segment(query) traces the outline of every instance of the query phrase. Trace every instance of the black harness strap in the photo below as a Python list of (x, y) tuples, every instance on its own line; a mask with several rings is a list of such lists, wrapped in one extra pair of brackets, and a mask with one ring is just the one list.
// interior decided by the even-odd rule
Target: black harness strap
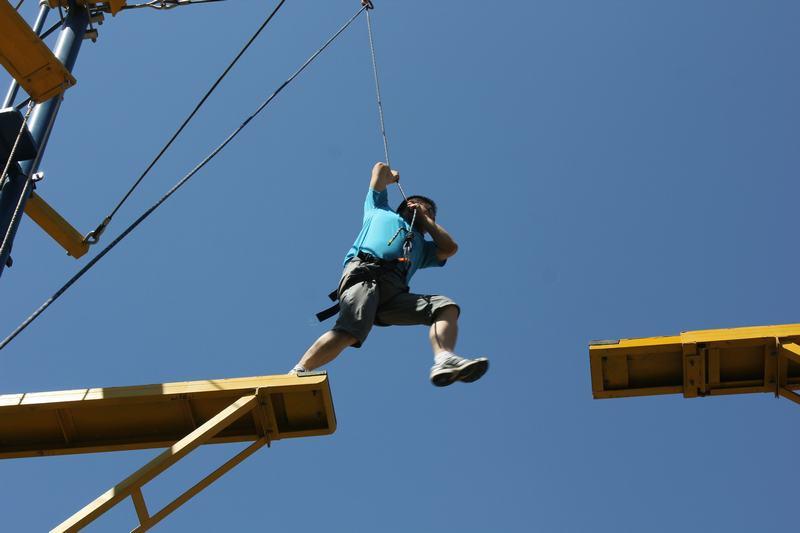
[(322, 322), (334, 316), (339, 313), (340, 309), (339, 303), (337, 302), (332, 306), (316, 314), (316, 317), (319, 322)]
[(363, 262), (355, 268), (353, 270), (339, 287), (328, 295), (329, 299), (337, 303), (315, 314), (318, 321), (322, 322), (338, 314), (340, 310), (340, 306), (338, 302), (341, 295), (349, 288), (355, 285), (366, 281), (377, 282), (380, 278), (386, 274), (397, 270), (403, 262), (398, 260), (384, 260), (363, 252), (359, 252), (357, 257)]

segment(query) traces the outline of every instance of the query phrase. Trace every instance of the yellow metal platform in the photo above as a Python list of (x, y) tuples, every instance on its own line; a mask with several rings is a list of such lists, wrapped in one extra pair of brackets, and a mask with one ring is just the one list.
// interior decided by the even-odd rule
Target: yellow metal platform
[(168, 447), (212, 418), (239, 398), (256, 395), (261, 406), (235, 421), (208, 441), (212, 443), (252, 441), (266, 435), (271, 440), (329, 434), (335, 431), (336, 423), (327, 375), (322, 374), (299, 377), (286, 375), (171, 383), (129, 387), (97, 388), (62, 391), (0, 395), (0, 458), (8, 458)]
[[(326, 373), (307, 373), (301, 376), (285, 375), (172, 383), (127, 387), (99, 388), (36, 393), (0, 395), (0, 458), (13, 458), (163, 447), (167, 449), (53, 529), (52, 532), (77, 532), (122, 501), (131, 498), (139, 523), (133, 532), (147, 531), (246, 458), (273, 440), (331, 434), (337, 427)], [(142, 490), (145, 485), (202, 444), (253, 441), (249, 445), (155, 513), (148, 509)]]
[(75, 84), (76, 80), (10, 4), (7, 0), (0, 0), (0, 62), (35, 102), (41, 103), (61, 93), (69, 87)]
[(682, 393), (686, 397), (746, 393), (774, 393), (800, 403), (800, 395), (792, 391), (800, 389), (800, 324), (693, 331), (674, 336), (591, 342), (589, 349), (593, 397), (608, 398)]

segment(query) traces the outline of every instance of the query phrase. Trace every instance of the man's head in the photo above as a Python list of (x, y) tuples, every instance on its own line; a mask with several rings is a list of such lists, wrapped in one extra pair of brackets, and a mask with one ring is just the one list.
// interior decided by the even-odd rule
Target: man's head
[(428, 211), (433, 219), (436, 219), (437, 208), (436, 203), (431, 199), (424, 196), (416, 195), (411, 195), (397, 207), (396, 211), (406, 222), (411, 223), (413, 212), (415, 207), (420, 206), (427, 207)]

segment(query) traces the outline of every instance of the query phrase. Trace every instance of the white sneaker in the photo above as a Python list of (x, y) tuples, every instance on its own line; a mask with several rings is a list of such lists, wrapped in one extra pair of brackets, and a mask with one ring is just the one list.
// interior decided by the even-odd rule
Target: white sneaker
[(433, 385), (440, 387), (448, 386), (456, 381), (473, 382), (479, 379), (485, 374), (488, 369), (489, 362), (487, 358), (483, 357), (472, 359), (463, 358), (456, 356), (452, 356), (439, 363), (434, 364), (430, 373), (430, 378)]
[(299, 375), (299, 374), (307, 372), (303, 367), (299, 365), (296, 365), (286, 374), (291, 375)]

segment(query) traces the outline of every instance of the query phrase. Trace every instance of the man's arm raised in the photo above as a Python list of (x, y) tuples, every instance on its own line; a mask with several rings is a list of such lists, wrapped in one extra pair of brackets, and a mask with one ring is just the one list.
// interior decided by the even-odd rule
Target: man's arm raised
[(425, 204), (416, 204), (415, 206), (418, 211), (417, 217), (420, 225), (431, 237), (437, 248), (436, 257), (439, 261), (443, 261), (456, 254), (458, 250), (458, 245), (450, 235), (441, 225), (437, 224), (427, 208)]
[(445, 229), (440, 225), (434, 222), (433, 221), (433, 226), (427, 230), (433, 240), (437, 246), (436, 256), (439, 261), (443, 261), (456, 254), (458, 250), (458, 245)]
[(377, 162), (373, 168), (370, 183), (370, 188), (378, 192), (382, 192), (392, 183), (398, 182), (400, 178), (399, 172), (391, 170), (387, 165), (381, 162)]

